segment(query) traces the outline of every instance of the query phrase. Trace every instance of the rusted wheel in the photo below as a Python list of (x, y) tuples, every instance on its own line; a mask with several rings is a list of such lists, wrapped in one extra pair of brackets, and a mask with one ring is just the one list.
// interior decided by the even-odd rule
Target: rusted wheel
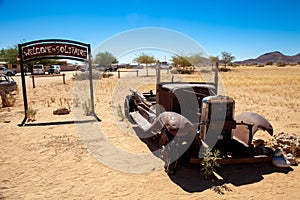
[(177, 160), (178, 155), (177, 152), (177, 147), (175, 141), (172, 140), (173, 136), (172, 136), (168, 133), (166, 128), (164, 127), (161, 131), (161, 133), (159, 137), (159, 141), (160, 157), (165, 163), (164, 167), (165, 171), (168, 175), (172, 175), (176, 174)]
[(127, 95), (124, 102), (124, 110), (125, 116), (128, 120), (130, 123), (134, 123), (134, 122), (129, 113), (134, 111), (134, 100), (132, 96), (131, 95)]

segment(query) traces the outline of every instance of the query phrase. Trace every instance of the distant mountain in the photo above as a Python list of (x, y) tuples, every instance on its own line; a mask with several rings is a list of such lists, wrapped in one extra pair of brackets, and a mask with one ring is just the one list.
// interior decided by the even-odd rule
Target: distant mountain
[(281, 53), (281, 52), (276, 51), (274, 52), (266, 53), (260, 56), (255, 59), (249, 59), (242, 61), (237, 61), (233, 63), (237, 64), (241, 64), (245, 65), (254, 64), (265, 64), (269, 62), (273, 62), (275, 64), (279, 62), (286, 63), (291, 63), (289, 64), (295, 63), (299, 63), (300, 61), (300, 53), (297, 54), (292, 56), (288, 56)]

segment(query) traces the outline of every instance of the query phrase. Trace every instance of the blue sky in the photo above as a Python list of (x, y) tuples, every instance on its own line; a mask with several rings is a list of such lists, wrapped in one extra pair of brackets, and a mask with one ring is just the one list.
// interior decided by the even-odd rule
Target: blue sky
[(241, 0), (210, 0), (186, 1), (141, 0), (117, 1), (113, 0), (107, 1), (85, 1), (53, 0), (49, 1), (33, 0), (28, 1), (20, 0), (0, 0), (0, 48), (7, 48), (19, 43), (40, 39), (57, 38), (74, 40), (89, 43), (95, 48), (104, 41), (123, 32), (138, 28), (155, 27), (173, 30), (194, 40), (210, 55), (215, 56), (220, 55), (223, 50), (235, 56), (237, 61), (251, 58), (255, 58), (261, 54), (273, 51), (279, 51), (287, 55), (294, 55), (300, 52), (300, 4), (298, 0), (272, 0), (268, 1), (260, 0), (245, 1)]

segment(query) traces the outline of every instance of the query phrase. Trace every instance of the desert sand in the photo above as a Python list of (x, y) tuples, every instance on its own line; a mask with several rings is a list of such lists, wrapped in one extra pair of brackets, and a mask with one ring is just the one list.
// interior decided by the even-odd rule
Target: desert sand
[[(36, 87), (32, 88), (31, 78), (26, 76), (27, 91), (29, 107), (37, 112), (34, 122), (29, 122), (23, 127), (18, 126), (24, 118), (21, 82), (21, 76), (13, 77), (19, 84), (19, 91), (15, 96), (17, 101), (13, 107), (0, 108), (0, 199), (235, 199), (300, 199), (300, 170), (299, 166), (292, 166), (288, 168), (276, 168), (271, 163), (249, 164), (223, 166), (217, 169), (218, 174), (222, 176), (223, 180), (212, 179), (206, 180), (200, 172), (200, 165), (186, 163), (178, 166), (177, 174), (169, 176), (164, 172), (162, 165), (151, 152), (149, 145), (151, 138), (139, 138), (142, 134), (138, 128), (130, 123), (124, 118), (123, 109), (123, 102), (126, 94), (130, 94), (129, 87), (141, 88), (150, 88), (155, 82), (155, 76), (147, 77), (141, 72), (139, 77), (135, 78), (135, 73), (131, 73), (130, 77), (118, 79), (117, 75), (99, 80), (94, 80), (95, 106), (95, 112), (102, 122), (87, 122), (79, 124), (69, 124), (51, 125), (44, 122), (83, 121), (92, 117), (85, 116), (89, 95), (89, 83), (84, 81), (74, 81), (73, 78), (77, 72), (66, 72), (66, 84), (63, 84), (61, 77), (36, 78)], [(220, 80), (224, 85), (222, 93), (234, 98), (236, 103), (236, 114), (246, 111), (256, 112), (268, 119), (273, 126), (275, 134), (280, 132), (295, 133), (299, 136), (300, 120), (300, 71), (298, 66), (280, 68), (273, 66), (269, 67), (240, 67), (232, 68), (232, 72), (220, 73)], [(53, 111), (60, 107), (71, 108), (71, 113), (67, 115), (53, 115)], [(273, 137), (260, 130), (255, 136), (269, 142)], [(178, 76), (174, 79), (197, 79), (199, 76)], [(136, 160), (127, 159), (127, 154), (134, 155), (143, 155)], [(164, 71), (163, 78), (169, 79), (171, 75)], [(120, 149), (126, 154), (118, 154)], [(112, 146), (117, 148), (108, 151)], [(110, 146), (106, 146), (105, 142), (109, 142)], [(32, 124), (45, 123), (38, 125)]]

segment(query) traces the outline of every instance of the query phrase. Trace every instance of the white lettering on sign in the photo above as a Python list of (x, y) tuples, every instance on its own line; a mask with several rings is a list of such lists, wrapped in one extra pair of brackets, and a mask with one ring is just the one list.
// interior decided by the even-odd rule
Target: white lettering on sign
[(87, 58), (87, 48), (85, 47), (69, 44), (56, 43), (52, 44), (47, 43), (45, 44), (39, 44), (26, 47), (23, 48), (23, 56), (24, 60), (32, 58), (47, 56), (58, 56), (60, 55), (74, 57), (85, 59)]

